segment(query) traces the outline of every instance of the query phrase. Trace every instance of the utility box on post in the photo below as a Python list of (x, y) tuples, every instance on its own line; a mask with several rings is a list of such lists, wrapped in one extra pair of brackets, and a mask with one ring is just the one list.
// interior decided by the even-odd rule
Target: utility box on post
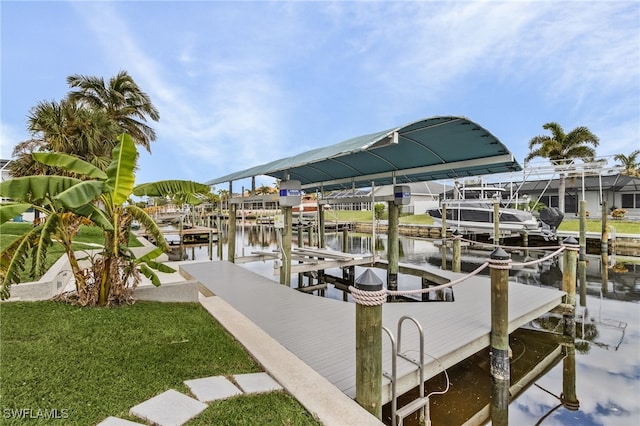
[(410, 203), (411, 195), (410, 187), (407, 185), (394, 185), (394, 204), (399, 205), (397, 206), (403, 205), (407, 205)]
[(301, 204), (301, 196), (302, 194), (300, 181), (292, 180), (287, 181), (280, 181), (279, 198), (279, 203), (281, 207), (292, 207)]

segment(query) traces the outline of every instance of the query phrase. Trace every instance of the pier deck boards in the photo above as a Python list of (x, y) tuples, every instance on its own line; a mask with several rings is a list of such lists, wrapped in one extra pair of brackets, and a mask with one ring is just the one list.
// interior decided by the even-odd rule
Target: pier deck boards
[[(279, 284), (267, 278), (228, 262), (217, 261), (181, 265), (182, 275), (199, 281), (202, 285), (234, 307), (351, 398), (355, 398), (355, 305), (338, 300), (309, 295)], [(455, 302), (388, 303), (383, 306), (383, 325), (392, 331), (397, 339), (397, 322), (401, 316), (408, 315), (417, 319), (425, 331), (425, 379), (430, 378), (490, 344), (490, 282), (488, 278), (475, 276), (454, 287)], [(510, 332), (559, 305), (564, 293), (558, 290), (529, 286), (511, 282), (509, 289), (509, 328)], [(418, 384), (419, 378), (415, 365), (398, 358), (397, 394), (403, 394)], [(402, 334), (402, 352), (418, 360), (419, 339), (414, 324), (405, 321)], [(383, 336), (383, 372), (391, 374), (391, 352), (389, 339)], [(388, 379), (383, 378), (383, 404), (391, 400), (391, 387)], [(462, 275), (446, 272), (447, 279)]]

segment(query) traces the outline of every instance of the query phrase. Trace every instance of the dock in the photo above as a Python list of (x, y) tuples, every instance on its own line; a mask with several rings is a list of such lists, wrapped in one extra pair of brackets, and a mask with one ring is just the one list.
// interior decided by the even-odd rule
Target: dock
[[(182, 276), (199, 281), (206, 290), (218, 296), (258, 326), (349, 397), (355, 399), (355, 304), (303, 293), (229, 262), (215, 261), (180, 265)], [(485, 277), (475, 276), (454, 287), (455, 303), (387, 303), (383, 305), (383, 325), (397, 335), (397, 321), (406, 314), (414, 318), (423, 326), (425, 334), (425, 376), (426, 380), (490, 345), (491, 312), (490, 301), (490, 280)], [(510, 282), (509, 291), (509, 333), (561, 304), (564, 293), (558, 290), (531, 286)], [(420, 384), (416, 366), (398, 357), (397, 393), (402, 394)], [(391, 372), (391, 346), (388, 338), (383, 338), (383, 359), (382, 402), (386, 403), (392, 400), (391, 384), (387, 377)], [(413, 327), (403, 331), (401, 352), (417, 360), (419, 351), (419, 336)], [(450, 280), (464, 275), (434, 269), (429, 273)]]
[[(205, 245), (218, 240), (218, 231), (216, 228), (212, 228), (200, 226), (185, 226), (182, 230), (178, 229), (162, 230), (162, 233), (170, 246), (183, 244), (184, 245)], [(143, 237), (147, 239), (153, 240), (152, 236), (143, 229), (135, 232), (137, 236)]]

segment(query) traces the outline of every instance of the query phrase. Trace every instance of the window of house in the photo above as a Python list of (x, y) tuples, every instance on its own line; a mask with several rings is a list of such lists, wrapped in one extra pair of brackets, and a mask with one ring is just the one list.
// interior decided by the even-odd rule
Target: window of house
[(640, 194), (635, 194), (629, 193), (631, 194), (621, 194), (621, 207), (624, 208), (635, 208), (636, 206), (640, 207)]

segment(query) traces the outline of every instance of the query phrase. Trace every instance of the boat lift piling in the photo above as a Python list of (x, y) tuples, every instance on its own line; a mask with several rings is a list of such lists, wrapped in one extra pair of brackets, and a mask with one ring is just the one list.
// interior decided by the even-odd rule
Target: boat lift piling
[(508, 410), (510, 399), (510, 368), (509, 351), (508, 310), (510, 255), (498, 246), (491, 254), (489, 261), (491, 288), (491, 323), (490, 346), (490, 370), (492, 378), (491, 419), (493, 425), (508, 425)]
[(608, 290), (608, 266), (609, 262), (608, 251), (608, 240), (609, 236), (607, 214), (608, 216), (607, 207), (607, 202), (603, 200), (602, 205), (601, 233), (601, 244), (600, 248), (601, 256), (601, 260), (602, 276), (601, 274), (603, 294), (606, 294)]

